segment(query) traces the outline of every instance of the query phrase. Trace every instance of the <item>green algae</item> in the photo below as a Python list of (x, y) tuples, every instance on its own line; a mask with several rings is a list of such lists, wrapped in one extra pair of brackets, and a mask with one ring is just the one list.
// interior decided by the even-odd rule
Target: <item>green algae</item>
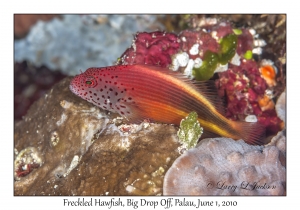
[(200, 68), (193, 68), (193, 76), (194, 76), (196, 80), (207, 80), (211, 78), (214, 74), (214, 72), (219, 64), (226, 65), (234, 56), (236, 52), (237, 44), (237, 35), (235, 34), (229, 34), (221, 39), (220, 42), (220, 49), (218, 53), (215, 53), (209, 50), (205, 51), (203, 62)]
[(191, 112), (186, 118), (182, 120), (180, 124), (180, 128), (177, 133), (178, 138), (179, 136), (179, 141), (182, 143), (185, 148), (189, 149), (195, 147), (197, 143), (203, 132), (203, 128), (201, 127), (199, 122), (198, 120), (198, 116), (196, 112)]
[(237, 46), (237, 35), (233, 34), (229, 34), (221, 39), (220, 44), (220, 49), (219, 62), (223, 65), (227, 64), (233, 57), (235, 55)]
[(248, 60), (252, 59), (252, 51), (251, 50), (247, 50), (244, 55), (244, 57), (247, 61)]
[(201, 67), (193, 69), (193, 75), (196, 79), (197, 80), (206, 80), (210, 79), (213, 75), (218, 63), (218, 54), (216, 53), (214, 53), (208, 50), (205, 54), (204, 57), (203, 63), (202, 63)]
[(233, 29), (234, 34), (239, 35), (243, 34), (242, 33), (242, 30), (240, 29)]

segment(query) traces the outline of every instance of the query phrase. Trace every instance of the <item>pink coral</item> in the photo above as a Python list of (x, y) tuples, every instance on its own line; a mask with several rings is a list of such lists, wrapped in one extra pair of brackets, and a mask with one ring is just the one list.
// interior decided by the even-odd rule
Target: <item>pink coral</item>
[(168, 67), (172, 62), (171, 55), (177, 53), (180, 47), (179, 40), (176, 34), (157, 31), (148, 33), (146, 32), (136, 34), (133, 42), (132, 46), (125, 51), (121, 57), (117, 64), (125, 65), (130, 64), (142, 64), (155, 65), (163, 67)]
[(208, 49), (209, 51), (217, 53), (219, 50), (219, 45), (215, 39), (211, 36), (211, 34), (201, 31), (192, 31), (186, 30), (179, 34), (179, 36), (181, 41), (181, 50), (188, 53), (191, 58), (195, 59), (195, 57), (199, 57), (199, 55), (191, 55), (190, 50), (193, 46), (193, 45), (198, 44), (198, 50), (203, 52), (200, 56), (202, 60), (204, 56), (204, 54)]
[(228, 22), (222, 22), (218, 24), (213, 27), (212, 30), (215, 30), (217, 32), (217, 36), (220, 38), (224, 37), (229, 34), (232, 34), (233, 32), (231, 24)]
[(257, 64), (254, 60), (245, 60), (238, 66), (230, 65), (230, 68), (225, 72), (219, 73), (219, 79), (216, 80), (216, 85), (219, 90), (219, 96), (226, 96), (227, 102), (227, 109), (226, 116), (231, 119), (236, 120), (244, 120), (247, 115), (251, 115), (253, 114), (257, 116), (259, 122), (263, 124), (266, 128), (268, 134), (276, 134), (281, 128), (281, 121), (278, 117), (274, 109), (268, 110), (262, 110), (259, 104), (259, 100), (264, 97), (265, 93), (267, 89), (267, 85), (265, 81), (261, 76)]
[(276, 134), (278, 131), (282, 130), (282, 129), (284, 125), (283, 121), (277, 116), (275, 108), (271, 110), (267, 110), (263, 112), (262, 113), (262, 114), (258, 116), (258, 121), (265, 126), (268, 132), (272, 134)]
[(237, 53), (240, 55), (242, 55), (246, 53), (246, 51), (251, 50), (252, 52), (253, 46), (253, 37), (251, 33), (246, 29), (242, 29), (242, 34), (238, 36)]

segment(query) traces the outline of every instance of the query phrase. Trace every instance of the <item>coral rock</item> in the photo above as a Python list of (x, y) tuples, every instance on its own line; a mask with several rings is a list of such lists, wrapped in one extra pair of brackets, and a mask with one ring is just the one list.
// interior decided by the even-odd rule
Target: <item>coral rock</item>
[(166, 174), (164, 181), (164, 195), (285, 195), (286, 170), (279, 160), (280, 150), (275, 146), (270, 145), (265, 147), (261, 146), (254, 146), (246, 144), (243, 140), (235, 141), (228, 138), (217, 138), (213, 139), (203, 139), (196, 148), (191, 149), (178, 158), (173, 164)]
[(279, 150), (279, 156), (281, 164), (284, 166), (286, 165), (286, 140), (285, 131), (281, 131), (277, 133), (277, 135), (272, 138), (269, 144), (266, 145), (266, 147), (269, 146), (276, 146)]
[(19, 40), (15, 40), (14, 45), (14, 60), (17, 62), (27, 61), (36, 67), (45, 66), (51, 70), (55, 70), (59, 69), (64, 74), (71, 76), (78, 74), (80, 70), (95, 66), (108, 66), (113, 64), (120, 54), (125, 49), (130, 45), (132, 37), (132, 33), (136, 31), (148, 31), (153, 29), (151, 28), (161, 29), (165, 28), (157, 21), (157, 15), (109, 15), (84, 15), (66, 14), (47, 22), (38, 21), (31, 29), (26, 37)]

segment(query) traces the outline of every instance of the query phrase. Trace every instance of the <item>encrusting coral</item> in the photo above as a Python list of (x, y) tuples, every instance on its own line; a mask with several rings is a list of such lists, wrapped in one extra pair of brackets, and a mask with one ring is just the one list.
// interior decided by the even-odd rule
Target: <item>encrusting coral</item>
[(224, 72), (219, 73), (220, 78), (216, 80), (216, 84), (219, 91), (219, 96), (226, 96), (227, 102), (226, 116), (231, 119), (236, 120), (242, 120), (248, 115), (253, 115), (257, 116), (259, 122), (265, 126), (269, 134), (275, 134), (282, 129), (282, 121), (277, 117), (272, 100), (266, 94), (268, 88), (265, 80), (262, 78), (257, 65), (255, 61), (251, 60), (252, 61), (244, 61), (238, 66), (234, 66)]
[(173, 33), (169, 33), (158, 31), (148, 33), (146, 32), (136, 34), (133, 41), (132, 46), (125, 51), (118, 61), (117, 64), (125, 65), (130, 64), (140, 64), (155, 65), (163, 67), (168, 67), (172, 62), (171, 55), (175, 54), (178, 50), (180, 45), (177, 35)]
[(236, 141), (226, 138), (216, 138), (212, 139), (208, 138), (201, 141), (197, 147), (189, 150), (177, 159), (165, 175), (163, 193), (165, 195), (285, 195), (286, 171), (280, 160), (280, 150), (275, 146), (253, 146), (246, 144), (243, 140)]

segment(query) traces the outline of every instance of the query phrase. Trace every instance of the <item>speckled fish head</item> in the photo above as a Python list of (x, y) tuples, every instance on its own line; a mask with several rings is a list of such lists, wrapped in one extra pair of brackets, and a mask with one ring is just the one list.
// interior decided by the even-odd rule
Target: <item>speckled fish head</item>
[(128, 91), (126, 91), (121, 83), (119, 82), (117, 72), (111, 70), (106, 68), (89, 68), (83, 73), (74, 77), (70, 84), (70, 89), (73, 93), (86, 100), (103, 109), (119, 113), (120, 115), (125, 116), (130, 113), (130, 109), (128, 106), (128, 102), (133, 102), (133, 99), (129, 95)]

